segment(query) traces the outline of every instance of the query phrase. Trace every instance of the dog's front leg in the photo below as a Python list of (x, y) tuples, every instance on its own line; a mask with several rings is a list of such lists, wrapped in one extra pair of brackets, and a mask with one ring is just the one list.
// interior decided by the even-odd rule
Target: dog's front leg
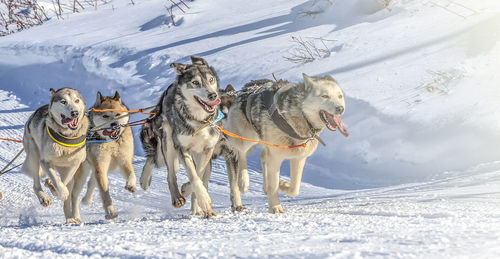
[[(164, 137), (163, 139), (161, 150), (163, 158), (166, 160), (167, 172), (167, 180), (171, 196), (171, 200), (172, 204), (175, 208), (179, 208), (185, 205), (186, 200), (181, 194), (178, 187), (176, 174), (179, 168), (177, 154), (173, 145), (171, 141), (167, 141), (166, 137)], [(170, 136), (165, 134), (163, 136)]]
[[(201, 178), (198, 173), (195, 166), (195, 162), (190, 154), (183, 150), (179, 150), (179, 157), (186, 170), (190, 183), (192, 190), (194, 195), (196, 195), (196, 200), (204, 215), (207, 218), (211, 216), (213, 212), (211, 208), (211, 200)], [(207, 164), (203, 165), (202, 162), (206, 159), (205, 156), (207, 155), (201, 155), (199, 160), (197, 161), (200, 168), (204, 168)], [(210, 160), (211, 153), (208, 158)], [(200, 171), (200, 175), (204, 172)]]
[(69, 192), (66, 186), (60, 179), (57, 175), (57, 173), (51, 166), (49, 162), (42, 160), (40, 164), (43, 170), (44, 170), (51, 180), (55, 187), (57, 196), (60, 200), (65, 201), (69, 196)]
[[(76, 173), (74, 177), (74, 181), (73, 186), (71, 198), (72, 200), (72, 218), (73, 218), (81, 223), (80, 210), (80, 204), (79, 196), (87, 179), (91, 169), (90, 164), (86, 161), (81, 164)], [(95, 184), (94, 187), (95, 189)]]
[(100, 192), (102, 201), (103, 207), (105, 211), (105, 219), (114, 219), (119, 215), (115, 211), (110, 195), (109, 190), (109, 186), (107, 172), (110, 162), (108, 158), (106, 160), (98, 162), (94, 161), (94, 172)]
[[(208, 184), (211, 174), (212, 166), (211, 162), (211, 158), (213, 153), (213, 148), (194, 156), (195, 165), (200, 165), (200, 168), (196, 168), (198, 175), (202, 180), (203, 184), (208, 192)], [(216, 216), (216, 213), (210, 209), (207, 216), (206, 212), (202, 209), (198, 203), (198, 200), (195, 192), (192, 193), (191, 214), (194, 215), (204, 215), (205, 217)], [(190, 181), (182, 186), (182, 192), (185, 198), (187, 194), (192, 192), (192, 186)]]
[(137, 190), (136, 185), (136, 177), (132, 163), (132, 159), (131, 157), (130, 162), (124, 162), (124, 163), (120, 165), (120, 171), (126, 180), (126, 182), (125, 189), (130, 192), (134, 194)]
[(265, 173), (264, 177), (266, 178), (264, 188), (264, 190), (268, 197), (269, 207), (269, 213), (285, 213), (280, 203), (278, 194), (279, 186), (279, 181), (280, 167), (283, 159), (277, 158), (272, 156), (272, 152), (267, 149), (265, 153), (266, 155), (261, 157), (262, 159), (262, 168)]
[(304, 166), (307, 158), (303, 157), (305, 158), (301, 158), (295, 159), (290, 160), (290, 172), (291, 170), (290, 176), (291, 180), (290, 183), (289, 183), (285, 181), (280, 181), (279, 186), (280, 190), (286, 194), (291, 197), (295, 197), (299, 194), (302, 175)]
[[(85, 194), (83, 198), (82, 199), (82, 203), (85, 205), (90, 205), (93, 201), (93, 195), (94, 191), (97, 186), (97, 182), (95, 174), (95, 172), (92, 172), (92, 173), (87, 184), (87, 189)], [(90, 168), (89, 170), (91, 170)]]
[(80, 218), (76, 218), (75, 219), (73, 211), (74, 213), (75, 204), (73, 204), (73, 193), (72, 193), (74, 185), (74, 180), (72, 179), (68, 184), (67, 186), (70, 193), (70, 197), (66, 200), (64, 201), (64, 205), (63, 207), (66, 220), (66, 224), (80, 224), (81, 222)]

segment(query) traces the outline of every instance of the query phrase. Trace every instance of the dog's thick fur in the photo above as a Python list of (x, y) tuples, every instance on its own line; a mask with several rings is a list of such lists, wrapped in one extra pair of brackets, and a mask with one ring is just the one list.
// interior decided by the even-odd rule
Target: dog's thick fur
[[(80, 165), (86, 158), (85, 145), (74, 147), (69, 147), (61, 145), (52, 140), (48, 134), (46, 128), (48, 126), (60, 135), (70, 138), (74, 138), (86, 135), (88, 127), (88, 119), (85, 114), (85, 103), (81, 95), (77, 90), (69, 88), (63, 88), (56, 90), (50, 89), (50, 99), (49, 104), (38, 108), (25, 124), (23, 143), (26, 153), (26, 157), (22, 169), (25, 173), (33, 178), (33, 188), (42, 206), (50, 206), (51, 200), (47, 194), (43, 191), (39, 179), (47, 174), (49, 177), (48, 185), (52, 187), (51, 190), (60, 200), (64, 201), (64, 211), (67, 223), (74, 223), (76, 219), (80, 217), (78, 210), (71, 206), (71, 201), (79, 198), (78, 197), (70, 196), (73, 185), (73, 177)], [(76, 124), (73, 125), (74, 119), (77, 119)], [(71, 118), (72, 123), (66, 123)]]
[[(219, 133), (212, 127), (203, 127), (212, 120), (217, 113), (218, 105), (220, 103), (218, 79), (214, 69), (202, 58), (191, 57), (192, 65), (174, 63), (172, 66), (178, 74), (176, 80), (162, 95), (156, 110), (157, 114), (141, 131), (141, 141), (147, 155), (147, 159), (140, 178), (141, 186), (145, 190), (150, 186), (152, 169), (154, 166), (159, 167), (166, 164), (168, 172), (168, 181), (173, 207), (182, 207), (186, 201), (179, 191), (176, 174), (179, 168), (178, 158), (186, 169), (192, 191), (191, 214), (207, 217), (215, 215), (211, 207), (211, 201), (207, 191), (210, 174), (208, 165), (212, 156), (215, 146), (219, 139)], [(193, 135), (200, 127), (198, 133)]]
[[(211, 161), (207, 166), (205, 174), (211, 174), (211, 162), (221, 156), (225, 157), (226, 169), (230, 186), (234, 186), (236, 188), (231, 188), (230, 197), (232, 206), (231, 207), (233, 211), (241, 211), (247, 208), (241, 204), (241, 200), (240, 193), (238, 189), (237, 161), (237, 157), (234, 151), (228, 144), (228, 137), (222, 134), (214, 150)], [(236, 92), (232, 86), (233, 85), (228, 85), (225, 90), (220, 90), (221, 100), (220, 109), (224, 115), (224, 117), (220, 123), (223, 123), (227, 118), (227, 114), (230, 107), (236, 98)], [(184, 197), (187, 197), (191, 192), (191, 186), (189, 182), (182, 185), (181, 192)], [(237, 192), (233, 190), (238, 190)]]
[[(105, 128), (115, 127), (111, 129), (100, 130), (95, 133), (94, 137), (99, 140), (105, 140), (111, 138), (116, 140), (105, 143), (87, 143), (87, 158), (80, 168), (75, 178), (75, 186), (72, 194), (77, 197), (80, 193), (90, 171), (92, 171), (92, 175), (89, 180), (86, 194), (82, 201), (86, 206), (92, 202), (93, 192), (96, 186), (99, 188), (106, 219), (112, 219), (118, 216), (113, 206), (109, 190), (108, 177), (108, 173), (116, 171), (120, 171), (126, 182), (125, 189), (132, 193), (136, 193), (136, 177), (133, 166), (134, 144), (132, 131), (130, 127), (117, 127), (128, 123), (129, 116), (126, 116), (116, 121), (111, 122), (116, 118), (126, 114), (125, 112), (111, 111), (100, 112), (90, 111), (89, 116), (91, 128), (108, 123)], [(121, 97), (117, 91), (113, 97), (103, 97), (99, 91), (93, 108), (101, 109), (129, 110), (122, 102)], [(79, 207), (78, 201), (73, 206), (77, 208)]]
[[(306, 142), (306, 140), (292, 137), (277, 126), (271, 118), (269, 111), (266, 107), (263, 93), (270, 90), (273, 95), (273, 104), (289, 124), (299, 136), (312, 137), (319, 134), (324, 130), (328, 123), (322, 117), (325, 111), (333, 117), (344, 113), (345, 103), (342, 90), (331, 76), (312, 78), (304, 74), (304, 83), (297, 84), (285, 81), (274, 82), (269, 80), (263, 80), (253, 81), (245, 85), (239, 93), (235, 102), (230, 108), (224, 128), (234, 133), (247, 138), (265, 141), (284, 146), (294, 146)], [(285, 149), (262, 145), (261, 159), (264, 182), (263, 187), (269, 201), (269, 213), (284, 213), (278, 195), (278, 189), (291, 197), (298, 196), (301, 181), (302, 173), (307, 157), (313, 154), (317, 147), (319, 141), (315, 139), (308, 141), (305, 148)], [(248, 174), (246, 164), (246, 157), (256, 143), (244, 141), (236, 138), (228, 138), (229, 147), (235, 148), (239, 188), (232, 185), (231, 190), (235, 197), (239, 197), (239, 191), (246, 192), (249, 186)], [(291, 182), (279, 181), (279, 172), (281, 164), (285, 159), (289, 159), (291, 170)], [(234, 206), (241, 205), (241, 200), (232, 201)], [(347, 134), (343, 125), (338, 125), (343, 133)], [(329, 125), (331, 130), (335, 130), (335, 125)]]

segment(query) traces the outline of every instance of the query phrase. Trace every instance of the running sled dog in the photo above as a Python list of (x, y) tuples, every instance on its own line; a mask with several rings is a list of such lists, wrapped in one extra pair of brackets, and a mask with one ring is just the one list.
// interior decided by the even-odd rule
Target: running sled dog
[(73, 184), (73, 178), (80, 165), (86, 158), (85, 144), (88, 126), (88, 119), (85, 115), (85, 104), (83, 98), (77, 90), (70, 88), (62, 88), (58, 90), (50, 89), (50, 99), (49, 104), (38, 108), (25, 124), (23, 143), (26, 154), (26, 158), (23, 164), (22, 169), (25, 173), (33, 178), (33, 189), (42, 206), (47, 206), (51, 205), (51, 199), (42, 189), (39, 178), (49, 175), (46, 184), (57, 198), (64, 201), (64, 211), (67, 223), (78, 223), (79, 214), (71, 205), (71, 201), (79, 198), (71, 195)]
[(179, 168), (178, 160), (180, 160), (186, 170), (192, 193), (191, 214), (207, 217), (216, 215), (211, 206), (211, 200), (207, 191), (210, 174), (208, 165), (220, 136), (216, 129), (207, 125), (215, 120), (220, 102), (218, 78), (215, 71), (204, 59), (197, 57), (191, 57), (192, 65), (174, 63), (170, 66), (177, 72), (177, 77), (174, 83), (170, 85), (162, 95), (156, 109), (153, 111), (158, 114), (146, 125), (141, 129), (141, 141), (147, 157), (140, 179), (141, 187), (145, 190), (150, 186), (153, 167), (167, 166), (168, 174), (167, 178), (173, 206), (178, 208), (184, 205), (186, 201), (184, 196), (179, 191), (176, 174)]
[[(244, 86), (230, 109), (224, 127), (231, 132), (247, 138), (264, 141), (283, 146), (293, 146), (300, 145), (305, 143), (305, 147), (291, 148), (281, 148), (265, 145), (261, 145), (262, 150), (261, 159), (264, 180), (263, 187), (264, 191), (268, 197), (270, 213), (284, 213), (278, 195), (278, 190), (292, 197), (298, 196), (304, 166), (307, 158), (313, 154), (320, 140), (319, 135), (326, 128), (333, 131), (337, 129), (344, 135), (349, 136), (340, 117), (345, 111), (345, 102), (343, 92), (334, 79), (328, 75), (321, 77), (310, 77), (303, 73), (304, 83), (294, 83), (283, 81), (274, 82), (269, 80), (262, 80), (252, 81)], [(235, 138), (228, 139), (229, 144), (234, 150), (236, 157), (239, 190), (237, 186), (231, 185), (231, 192), (239, 196), (238, 191), (247, 192), (249, 185), (249, 181), (246, 162), (247, 155), (255, 144)], [(285, 159), (290, 159), (290, 182), (279, 181), (280, 166)], [(241, 204), (241, 200), (233, 201), (233, 206), (238, 206), (234, 202)]]
[[(94, 132), (88, 137), (93, 143), (87, 143), (87, 160), (82, 164), (75, 177), (73, 196), (78, 197), (85, 183), (90, 171), (92, 171), (92, 175), (89, 180), (86, 194), (82, 200), (83, 204), (87, 205), (92, 202), (93, 192), (97, 186), (99, 190), (106, 219), (115, 219), (118, 215), (113, 206), (109, 190), (108, 173), (112, 172), (119, 171), (126, 180), (125, 189), (132, 193), (136, 193), (136, 177), (133, 166), (134, 144), (132, 131), (130, 127), (126, 127), (120, 126), (127, 124), (129, 120), (129, 116), (123, 116), (128, 108), (124, 105), (118, 92), (115, 92), (114, 97), (103, 97), (99, 91), (93, 108), (100, 110), (108, 110), (103, 112), (90, 110), (89, 114), (90, 126), (103, 128)], [(73, 203), (74, 208), (78, 211), (79, 206), (77, 198)]]

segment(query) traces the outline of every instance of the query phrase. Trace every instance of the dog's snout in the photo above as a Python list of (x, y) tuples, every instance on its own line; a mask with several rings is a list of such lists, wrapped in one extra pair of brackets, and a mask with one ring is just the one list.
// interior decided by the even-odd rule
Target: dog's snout
[(73, 118), (77, 118), (79, 116), (79, 112), (77, 111), (71, 111), (71, 117)]
[(217, 99), (217, 93), (209, 93), (208, 95), (208, 99), (211, 101), (213, 101)]
[(119, 125), (118, 124), (117, 122), (114, 122), (110, 124), (111, 127), (115, 127)]
[(342, 106), (337, 106), (336, 109), (336, 113), (341, 114), (344, 112), (344, 107)]

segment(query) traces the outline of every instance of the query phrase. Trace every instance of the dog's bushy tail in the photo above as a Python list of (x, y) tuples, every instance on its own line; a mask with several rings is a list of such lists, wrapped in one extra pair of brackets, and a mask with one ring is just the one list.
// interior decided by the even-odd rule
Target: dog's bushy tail
[(152, 157), (153, 159), (156, 155), (156, 152), (160, 138), (155, 132), (153, 128), (153, 123), (152, 121), (148, 121), (145, 125), (142, 126), (140, 133), (140, 137), (143, 149), (146, 154), (147, 157)]
[(161, 128), (162, 124), (162, 117), (161, 117), (163, 102), (167, 92), (167, 89), (162, 95), (158, 103), (155, 108), (150, 112), (153, 113), (142, 127), (140, 133), (140, 137), (143, 149), (146, 154), (147, 158), (153, 158), (155, 161), (158, 146), (160, 143), (162, 132)]

